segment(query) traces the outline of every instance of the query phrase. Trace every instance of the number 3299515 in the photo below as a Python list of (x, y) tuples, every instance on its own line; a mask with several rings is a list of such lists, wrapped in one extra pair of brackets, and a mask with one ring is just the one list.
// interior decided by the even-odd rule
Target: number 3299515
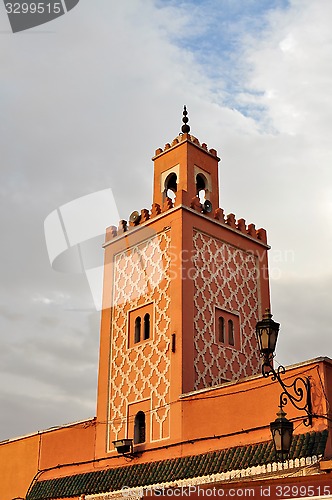
[(46, 13), (51, 14), (60, 14), (62, 10), (62, 6), (61, 2), (50, 3), (48, 2), (29, 3), (25, 2), (21, 3), (15, 2), (7, 2), (5, 5), (8, 14), (42, 14)]

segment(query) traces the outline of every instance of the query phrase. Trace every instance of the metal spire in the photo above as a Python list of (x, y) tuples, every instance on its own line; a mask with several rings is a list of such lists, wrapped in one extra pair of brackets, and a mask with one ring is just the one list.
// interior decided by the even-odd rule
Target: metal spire
[(186, 107), (186, 105), (184, 105), (183, 116), (182, 120), (184, 124), (181, 129), (183, 133), (189, 133), (190, 131), (190, 126), (187, 124), (189, 120), (188, 116), (187, 118), (188, 113)]

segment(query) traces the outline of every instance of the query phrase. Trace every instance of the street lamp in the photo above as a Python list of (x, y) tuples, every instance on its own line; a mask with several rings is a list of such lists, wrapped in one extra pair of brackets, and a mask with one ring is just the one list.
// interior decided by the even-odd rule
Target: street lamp
[(286, 417), (286, 415), (281, 406), (276, 419), (276, 420), (270, 423), (270, 428), (272, 436), (275, 452), (277, 456), (282, 461), (286, 460), (287, 457), (290, 450), (292, 440), (293, 430), (293, 422), (290, 422)]
[(292, 437), (293, 428), (293, 424), (285, 418), (286, 413), (282, 410), (288, 401), (297, 409), (306, 413), (303, 422), (305, 426), (311, 426), (313, 417), (312, 413), (311, 392), (310, 381), (308, 377), (296, 377), (291, 384), (287, 384), (282, 380), (282, 376), (287, 370), (281, 365), (275, 370), (273, 363), (274, 354), (279, 331), (280, 324), (272, 320), (272, 315), (269, 309), (266, 309), (263, 319), (256, 324), (256, 334), (260, 352), (263, 358), (262, 371), (262, 375), (266, 378), (270, 376), (273, 381), (277, 380), (282, 388), (280, 396), (279, 405), (280, 410), (275, 421), (270, 423), (270, 427), (276, 452), (279, 457), (283, 459), (286, 455), (286, 449), (289, 451)]
[(267, 308), (262, 320), (257, 323), (256, 328), (256, 333), (260, 351), (263, 356), (263, 360), (262, 371), (263, 376), (268, 376), (270, 369), (271, 369), (279, 331), (280, 324), (272, 320), (272, 315)]
[(116, 449), (119, 454), (132, 454), (133, 452), (133, 440), (131, 439), (121, 439), (119, 440), (113, 441), (113, 443)]

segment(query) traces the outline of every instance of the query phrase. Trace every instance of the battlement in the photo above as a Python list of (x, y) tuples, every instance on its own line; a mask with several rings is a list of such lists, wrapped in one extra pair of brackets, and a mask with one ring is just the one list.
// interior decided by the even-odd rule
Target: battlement
[(219, 160), (217, 156), (217, 152), (214, 148), (208, 149), (207, 143), (201, 143), (197, 138), (192, 135), (188, 133), (182, 133), (177, 136), (171, 143), (166, 143), (163, 149), (159, 148), (155, 151), (155, 155), (153, 159), (162, 154), (173, 148), (186, 141), (190, 142), (212, 156), (216, 157)]
[[(141, 212), (132, 212), (136, 215), (129, 222), (123, 219), (119, 221), (118, 227), (114, 226), (111, 226), (106, 229), (106, 234), (105, 243), (120, 235), (133, 229), (133, 228), (142, 224), (149, 220), (154, 218), (161, 214), (166, 212), (174, 207), (172, 200), (166, 196), (164, 204), (162, 207), (156, 203), (152, 204), (151, 212), (147, 209), (142, 209)], [(246, 225), (245, 219), (241, 218), (237, 220), (234, 214), (232, 213), (225, 215), (223, 209), (217, 208), (214, 212), (213, 218), (220, 223), (233, 229), (245, 235), (258, 240), (267, 245), (267, 237), (266, 230), (262, 228), (256, 229), (253, 223)], [(203, 208), (197, 197), (192, 200), (191, 207), (194, 210), (204, 215)], [(210, 220), (211, 220), (211, 217), (206, 217)]]

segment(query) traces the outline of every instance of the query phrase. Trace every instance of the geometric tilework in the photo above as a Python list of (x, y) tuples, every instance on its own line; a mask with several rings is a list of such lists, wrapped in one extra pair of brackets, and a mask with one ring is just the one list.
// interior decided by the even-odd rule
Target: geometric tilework
[[(196, 272), (194, 278), (195, 286), (194, 305), (195, 309), (194, 318), (194, 346), (195, 390), (219, 384), (225, 381), (232, 381), (259, 373), (260, 361), (259, 351), (255, 335), (255, 327), (259, 318), (260, 308), (259, 273), (257, 257), (249, 253), (199, 231), (195, 230), (193, 236), (195, 255), (195, 264)], [(240, 349), (222, 345), (216, 340), (215, 329), (215, 307), (239, 314), (240, 324)]]
[[(155, 462), (150, 462), (115, 468), (110, 468), (93, 472), (79, 474), (48, 480), (39, 480), (33, 486), (27, 496), (27, 500), (36, 500), (74, 497), (83, 494), (95, 494), (121, 490), (124, 485), (131, 488), (199, 477), (268, 464), (275, 461), (272, 441), (237, 447), (196, 455), (187, 456)], [(325, 431), (308, 433), (293, 436), (289, 459), (298, 459), (323, 455), (329, 432)]]
[[(146, 438), (151, 441), (169, 437), (169, 398), (170, 376), (170, 335), (169, 331), (170, 319), (169, 315), (170, 295), (170, 234), (167, 230), (149, 238), (142, 243), (135, 245), (115, 255), (113, 265), (113, 287), (111, 329), (110, 377), (108, 441), (110, 450), (114, 449), (111, 441), (128, 436), (128, 404), (149, 400), (150, 411), (145, 415), (150, 422), (150, 435)], [(140, 344), (129, 346), (128, 318), (130, 310), (153, 302), (153, 314), (150, 340)]]

